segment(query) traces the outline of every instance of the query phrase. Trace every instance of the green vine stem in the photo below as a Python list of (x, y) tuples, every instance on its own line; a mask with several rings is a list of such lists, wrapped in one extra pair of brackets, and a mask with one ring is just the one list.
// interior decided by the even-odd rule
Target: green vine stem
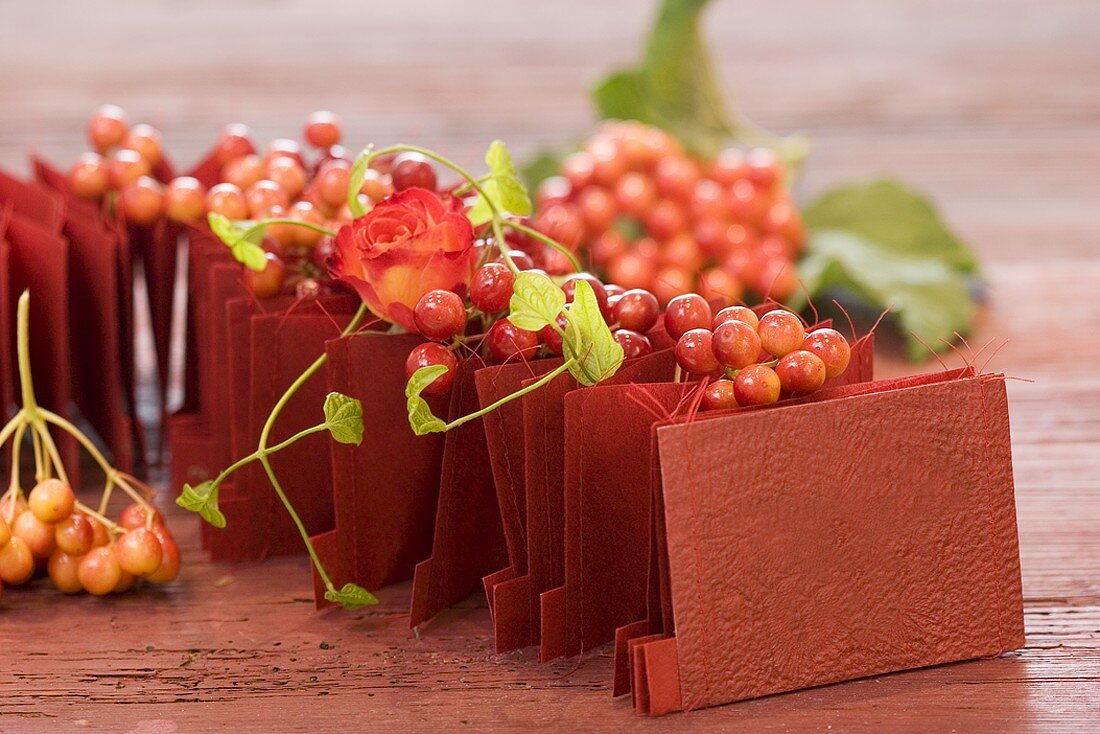
[[(17, 358), (22, 406), (0, 432), (0, 446), (13, 438), (11, 472), (8, 488), (4, 494), (5, 501), (23, 496), (19, 474), (19, 454), (25, 437), (29, 429), (35, 462), (35, 478), (38, 482), (55, 475), (66, 484), (70, 484), (61, 456), (50, 430), (51, 425), (72, 436), (92, 457), (105, 474), (106, 483), (98, 511), (78, 502), (77, 508), (101, 522), (112, 536), (124, 530), (104, 516), (112, 488), (118, 486), (145, 511), (147, 527), (152, 527), (155, 512), (147, 500), (153, 497), (153, 490), (131, 476), (115, 469), (86, 435), (68, 420), (38, 405), (34, 392), (29, 347), (29, 315), (30, 293), (24, 290), (19, 299), (17, 309)], [(144, 496), (134, 487), (139, 487), (145, 492)], [(9, 507), (14, 512), (14, 500)]]
[(446, 424), (444, 430), (448, 431), (492, 412), (504, 405), (529, 393), (539, 389), (560, 375), (571, 369), (577, 362), (576, 358), (571, 358), (561, 365), (545, 375), (535, 382), (499, 399), (495, 402), (479, 410), (460, 417)]

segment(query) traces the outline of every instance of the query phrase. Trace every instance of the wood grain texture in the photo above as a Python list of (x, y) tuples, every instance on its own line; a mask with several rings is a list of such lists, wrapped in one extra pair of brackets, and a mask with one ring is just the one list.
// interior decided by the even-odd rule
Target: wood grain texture
[[(1028, 647), (1000, 658), (874, 678), (651, 721), (634, 717), (626, 702), (610, 700), (611, 651), (538, 666), (531, 650), (494, 656), (484, 601), (476, 597), (443, 614), (416, 638), (407, 630), (408, 583), (384, 590), (380, 607), (358, 613), (314, 612), (305, 560), (281, 559), (255, 565), (221, 566), (204, 562), (194, 521), (170, 512), (186, 554), (182, 579), (171, 587), (115, 599), (61, 598), (45, 587), (6, 591), (0, 607), (0, 731), (330, 731), (338, 728), (511, 730), (541, 725), (573, 730), (926, 730), (1075, 731), (1097, 726), (1100, 696), (1100, 383), (1094, 364), (1100, 353), (1100, 227), (1096, 224), (1100, 162), (1100, 5), (1084, 1), (778, 1), (764, 4), (717, 3), (708, 27), (733, 96), (758, 122), (778, 131), (806, 131), (816, 150), (803, 185), (807, 196), (840, 179), (892, 172), (933, 192), (950, 222), (975, 245), (986, 265), (990, 296), (972, 343), (1009, 339), (989, 366), (1035, 382), (1009, 382)], [(343, 113), (352, 142), (416, 140), (473, 163), (489, 138), (502, 137), (522, 152), (583, 134), (591, 120), (584, 85), (601, 70), (632, 58), (653, 5), (621, 0), (599, 3), (404, 2), (400, 4), (261, 2), (87, 0), (63, 4), (5, 3), (0, 32), (0, 165), (25, 173), (24, 152), (32, 145), (54, 160), (67, 161), (83, 148), (78, 132), (95, 104), (112, 100), (162, 127), (171, 150), (185, 163), (198, 158), (225, 121), (243, 119), (265, 138), (296, 132), (307, 111), (325, 106)], [(880, 374), (910, 373), (915, 367), (888, 358)]]

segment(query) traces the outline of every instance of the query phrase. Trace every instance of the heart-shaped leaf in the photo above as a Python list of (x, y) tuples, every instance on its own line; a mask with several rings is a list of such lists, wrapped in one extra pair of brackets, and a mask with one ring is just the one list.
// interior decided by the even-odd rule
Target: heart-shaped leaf
[(347, 583), (339, 590), (328, 590), (324, 595), (326, 600), (339, 604), (346, 610), (351, 611), (370, 605), (375, 605), (379, 602), (376, 597), (365, 589), (355, 584)]
[(185, 484), (181, 493), (176, 502), (180, 507), (198, 513), (206, 522), (217, 528), (224, 528), (227, 520), (218, 507), (218, 488), (212, 481), (205, 481), (194, 487)]
[(430, 407), (421, 395), (422, 391), (446, 372), (448, 368), (444, 365), (432, 365), (419, 368), (408, 380), (405, 393), (407, 400), (407, 405), (409, 424), (416, 435), (425, 435), (429, 433), (446, 431), (446, 423), (432, 414)]
[(267, 266), (266, 253), (260, 245), (267, 229), (256, 221), (244, 220), (235, 222), (220, 214), (212, 212), (207, 217), (212, 233), (228, 246), (234, 259), (255, 271), (262, 271)]
[(579, 383), (585, 386), (591, 386), (614, 375), (621, 365), (624, 357), (624, 350), (615, 340), (603, 316), (591, 285), (583, 280), (576, 280), (573, 303), (565, 310), (568, 326), (563, 344), (565, 356), (576, 360), (569, 371)]
[(528, 215), (533, 211), (530, 197), (520, 178), (510, 154), (503, 142), (496, 140), (489, 147), (485, 159), (490, 171), (488, 178), (480, 184), (485, 196), (479, 195), (467, 215), (474, 225), (484, 224), (492, 219), (493, 211), (486, 197), (491, 200), (499, 212), (520, 215)]
[(362, 406), (360, 401), (338, 392), (331, 392), (326, 397), (324, 404), (324, 412), (327, 426), (334, 440), (341, 443), (359, 445), (362, 441), (364, 428), (362, 416)]
[(519, 329), (535, 332), (554, 322), (565, 306), (566, 297), (562, 289), (547, 276), (541, 273), (530, 271), (523, 271), (516, 276), (509, 306), (509, 321)]

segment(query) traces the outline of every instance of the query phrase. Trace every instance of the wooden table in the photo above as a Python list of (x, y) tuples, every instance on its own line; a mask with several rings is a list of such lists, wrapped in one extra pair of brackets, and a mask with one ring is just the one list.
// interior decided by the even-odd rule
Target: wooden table
[[(656, 720), (641, 719), (609, 695), (609, 651), (540, 666), (530, 651), (494, 656), (483, 598), (473, 597), (414, 636), (406, 627), (407, 583), (381, 591), (381, 606), (360, 613), (313, 612), (307, 565), (301, 557), (235, 566), (205, 563), (193, 520), (172, 514), (185, 554), (185, 570), (175, 585), (114, 599), (62, 598), (44, 587), (8, 592), (0, 606), (0, 732), (55, 731), (337, 730), (515, 729), (535, 725), (588, 729), (903, 730), (1081, 730), (1100, 721), (1100, 263), (1097, 214), (1100, 197), (1100, 6), (1086, 2), (908, 0), (904, 2), (782, 0), (765, 4), (718, 4), (708, 26), (732, 93), (765, 127), (810, 133), (816, 149), (804, 183), (807, 196), (838, 180), (892, 171), (934, 193), (949, 221), (976, 247), (984, 262), (991, 295), (973, 342), (1009, 339), (990, 367), (1034, 382), (1009, 382), (1028, 646), (1001, 658), (879, 677)], [(416, 140), (472, 163), (488, 140), (501, 136), (521, 152), (583, 134), (589, 121), (584, 80), (632, 56), (648, 17), (634, 2), (448, 3), (411, 0), (370, 12), (349, 0), (318, 9), (303, 0), (264, 4), (196, 0), (185, 6), (91, 0), (59, 12), (39, 2), (6, 7), (0, 31), (0, 165), (24, 171), (23, 153), (32, 144), (54, 159), (68, 160), (82, 148), (77, 132), (97, 102), (114, 101), (162, 127), (176, 158), (192, 160), (211, 142), (221, 124), (239, 117), (265, 137), (295, 133), (308, 110), (326, 106), (343, 113), (352, 141)], [(885, 353), (884, 374), (918, 370)]]

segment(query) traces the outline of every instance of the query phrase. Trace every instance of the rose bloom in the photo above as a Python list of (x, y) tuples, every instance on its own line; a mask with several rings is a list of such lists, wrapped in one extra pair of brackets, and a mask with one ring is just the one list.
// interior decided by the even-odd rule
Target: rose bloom
[(334, 253), (330, 266), (331, 275), (354, 288), (371, 311), (380, 318), (414, 332), (413, 309), (423, 294), (436, 289), (450, 290), (464, 296), (475, 266), (474, 231), (458, 199), (444, 199), (434, 192), (421, 188), (408, 188), (380, 202), (362, 217), (341, 228), (336, 236)]

